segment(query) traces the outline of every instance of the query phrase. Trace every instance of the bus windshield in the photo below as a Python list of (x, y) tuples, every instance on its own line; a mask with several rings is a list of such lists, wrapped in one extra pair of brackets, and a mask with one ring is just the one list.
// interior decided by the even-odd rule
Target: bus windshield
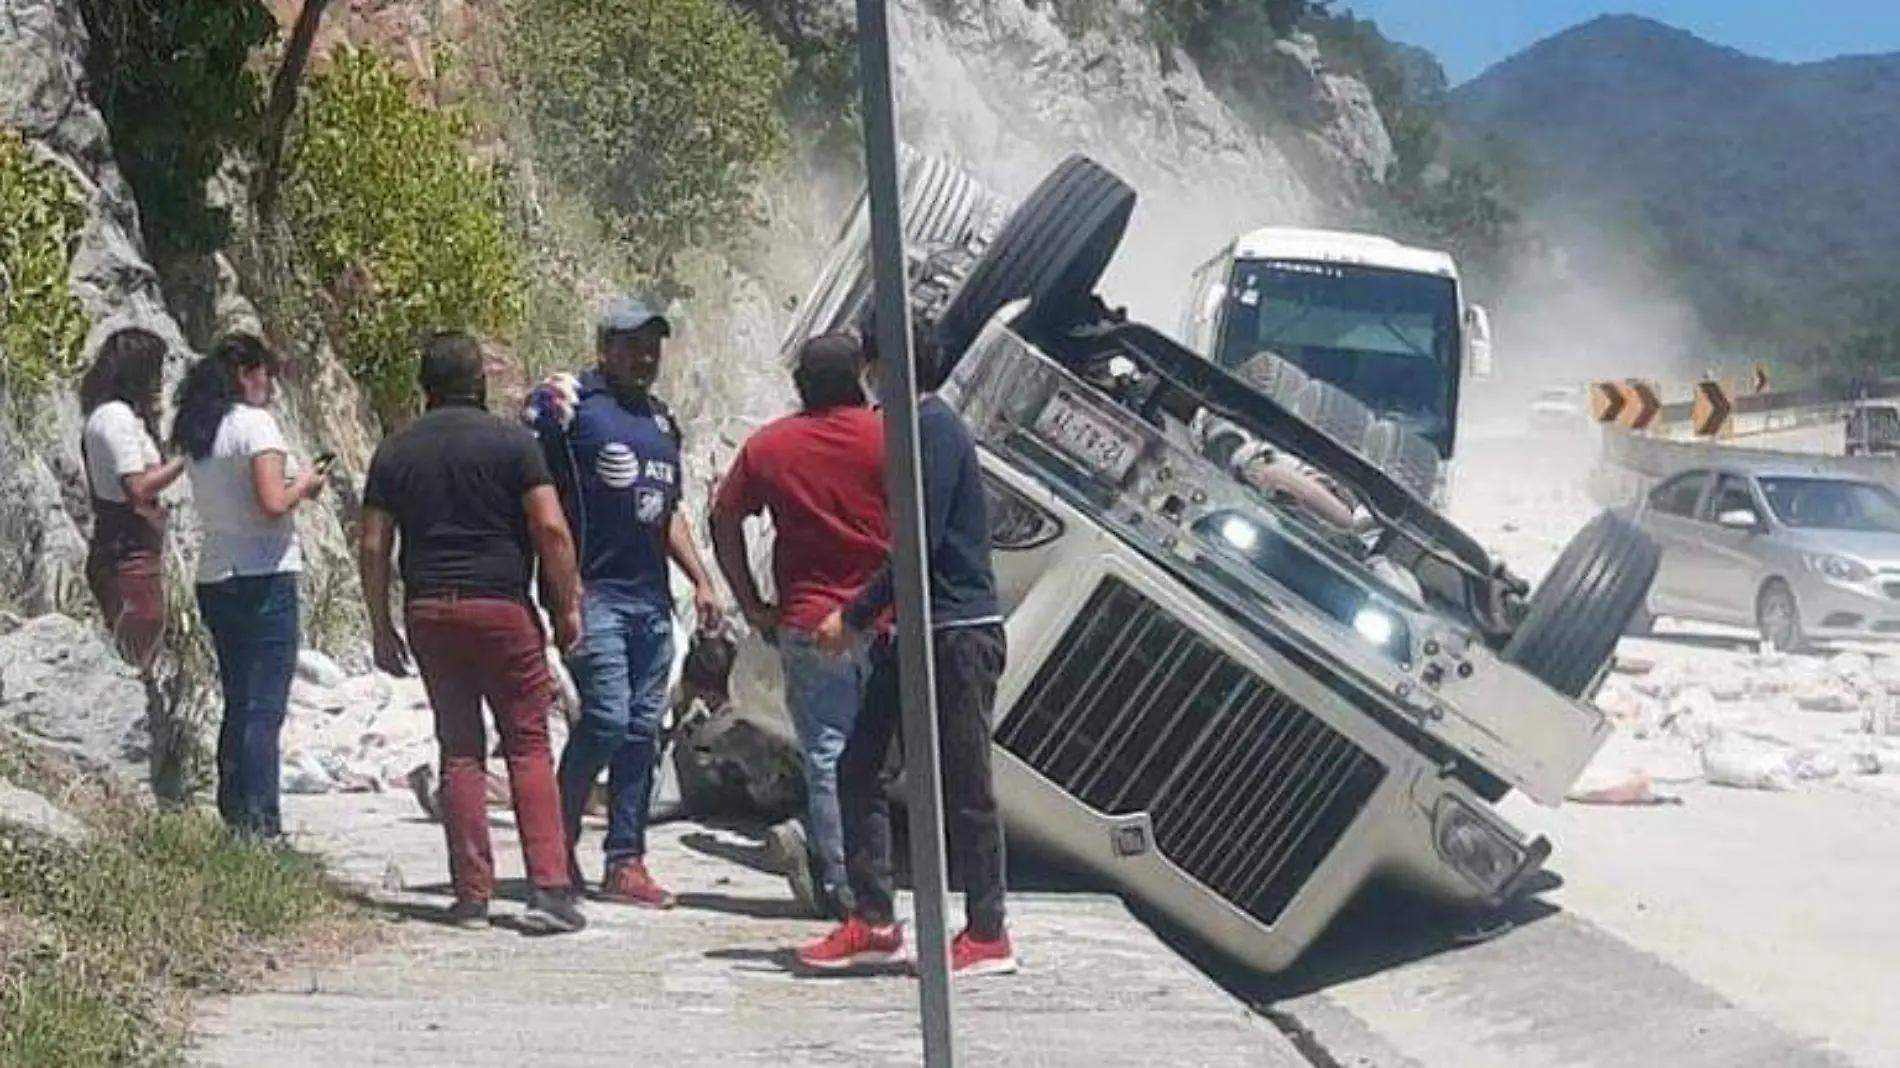
[(1355, 396), (1378, 416), (1391, 419), (1434, 442), (1442, 455), (1449, 454), (1461, 351), (1459, 298), (1454, 278), (1346, 264), (1274, 259), (1237, 261), (1224, 300), (1215, 360), (1232, 371), (1260, 352), (1271, 352)]

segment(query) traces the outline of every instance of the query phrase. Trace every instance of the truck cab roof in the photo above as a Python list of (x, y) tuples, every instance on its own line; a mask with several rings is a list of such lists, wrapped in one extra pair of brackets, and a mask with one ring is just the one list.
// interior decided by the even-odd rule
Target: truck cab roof
[(1254, 230), (1236, 238), (1228, 255), (1235, 259), (1287, 259), (1346, 264), (1437, 275), (1450, 278), (1457, 278), (1456, 261), (1446, 252), (1408, 246), (1386, 236), (1351, 231), (1278, 227), (1267, 227)]

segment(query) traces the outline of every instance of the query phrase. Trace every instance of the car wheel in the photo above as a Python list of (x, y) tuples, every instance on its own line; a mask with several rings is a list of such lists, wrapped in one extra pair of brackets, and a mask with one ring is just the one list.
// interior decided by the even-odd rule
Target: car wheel
[(1031, 300), (1030, 316), (1057, 315), (1080, 304), (1093, 291), (1121, 242), (1136, 202), (1136, 192), (1117, 175), (1085, 156), (1071, 155), (1048, 174), (1009, 217), (936, 321), (936, 330), (942, 363), (936, 370), (939, 377), (947, 374), (998, 310), (1025, 296)]
[(1637, 612), (1631, 617), (1625, 631), (1626, 636), (1639, 637), (1648, 637), (1654, 634), (1654, 628), (1657, 617), (1645, 608), (1639, 608)]
[(1366, 431), (1361, 450), (1368, 460), (1414, 492), (1422, 499), (1430, 500), (1437, 483), (1439, 456), (1432, 444), (1421, 436), (1407, 432), (1398, 424), (1389, 420), (1377, 420)]
[(1774, 579), (1765, 584), (1757, 598), (1757, 624), (1764, 648), (1786, 653), (1799, 653), (1808, 650), (1808, 643), (1801, 624), (1799, 608), (1791, 589), (1782, 580)]
[(1522, 623), (1504, 649), (1503, 656), (1563, 694), (1586, 699), (1599, 684), (1632, 617), (1641, 611), (1661, 560), (1658, 544), (1627, 518), (1604, 511), (1574, 536), (1532, 595)]

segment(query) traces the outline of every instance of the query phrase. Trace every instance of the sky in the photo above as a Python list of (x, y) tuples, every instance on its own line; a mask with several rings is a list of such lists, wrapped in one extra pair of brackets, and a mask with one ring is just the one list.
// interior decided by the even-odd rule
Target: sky
[(1385, 36), (1430, 50), (1441, 60), (1453, 84), (1463, 82), (1536, 41), (1605, 13), (1640, 14), (1684, 29), (1713, 42), (1767, 58), (1799, 63), (1845, 54), (1900, 51), (1900, 1), (1879, 0), (1631, 0), (1616, 5), (1586, 0), (1340, 0), (1335, 6), (1376, 21)]

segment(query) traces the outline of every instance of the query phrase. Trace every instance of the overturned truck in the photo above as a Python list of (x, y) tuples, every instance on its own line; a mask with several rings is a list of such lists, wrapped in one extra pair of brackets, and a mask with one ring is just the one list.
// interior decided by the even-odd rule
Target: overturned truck
[[(1449, 903), (1495, 906), (1520, 893), (1551, 851), (1504, 821), (1493, 806), (1513, 789), (1555, 807), (1607, 737), (1606, 718), (1589, 703), (1655, 573), (1659, 550), (1637, 529), (1607, 512), (1582, 528), (1535, 591), (1430, 504), (1430, 486), (1399, 476), (1295, 412), (1294, 408), (1156, 330), (1110, 309), (1095, 290), (1132, 216), (1137, 194), (1109, 170), (1080, 155), (1064, 161), (1013, 211), (946, 160), (906, 158), (905, 217), (914, 313), (940, 344), (942, 393), (978, 435), (1010, 652), (994, 723), (996, 787), (1011, 837), (1090, 870), (1252, 968), (1277, 971), (1295, 960), (1365, 883), (1392, 878)], [(862, 201), (786, 343), (860, 323), (870, 298)], [(1349, 524), (1237, 476), (1206, 440), (1205, 426), (1231, 427), (1322, 479), (1353, 517)]]

